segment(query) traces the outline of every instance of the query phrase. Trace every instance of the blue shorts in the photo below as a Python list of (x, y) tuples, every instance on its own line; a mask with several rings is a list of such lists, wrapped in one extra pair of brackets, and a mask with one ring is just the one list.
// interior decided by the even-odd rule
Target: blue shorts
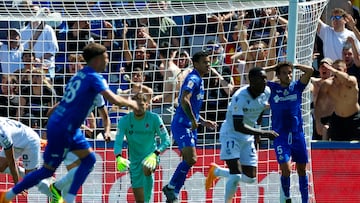
[(291, 158), (293, 162), (300, 163), (308, 163), (308, 154), (306, 146), (305, 138), (303, 133), (300, 134), (284, 136), (282, 135), (274, 139), (274, 147), (278, 163), (280, 164), (288, 162)]
[(171, 126), (172, 135), (180, 150), (184, 148), (185, 147), (196, 147), (197, 137), (197, 130), (192, 130), (189, 128), (183, 125), (174, 124), (174, 121)]
[(48, 142), (43, 155), (44, 163), (45, 163), (54, 168), (58, 167), (64, 159), (68, 151), (83, 149), (89, 149), (90, 146), (83, 133), (79, 128), (72, 132), (67, 131), (65, 126), (62, 125), (58, 122), (52, 122), (50, 119), (47, 125), (47, 138)]

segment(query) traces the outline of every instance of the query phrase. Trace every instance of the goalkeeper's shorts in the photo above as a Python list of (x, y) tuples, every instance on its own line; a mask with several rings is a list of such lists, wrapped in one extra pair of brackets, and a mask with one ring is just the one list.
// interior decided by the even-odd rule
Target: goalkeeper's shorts
[[(131, 160), (129, 161), (131, 161), (129, 170), (131, 183), (132, 188), (140, 188), (144, 186), (145, 176), (143, 170), (143, 165), (141, 162), (137, 162), (135, 163)], [(157, 156), (157, 165), (158, 165), (160, 161), (159, 156)]]

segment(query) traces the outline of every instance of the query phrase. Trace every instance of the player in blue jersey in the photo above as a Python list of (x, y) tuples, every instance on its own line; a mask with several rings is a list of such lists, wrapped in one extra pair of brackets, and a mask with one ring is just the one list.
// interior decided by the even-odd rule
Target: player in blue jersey
[(200, 111), (204, 95), (204, 86), (202, 76), (203, 76), (210, 71), (210, 58), (206, 52), (198, 52), (194, 54), (192, 59), (194, 67), (193, 71), (188, 74), (185, 79), (180, 90), (179, 101), (178, 100), (179, 105), (177, 108), (171, 124), (172, 135), (178, 146), (182, 156), (182, 161), (178, 166), (173, 175), (169, 183), (162, 189), (167, 199), (167, 202), (177, 202), (179, 193), (181, 188), (184, 184), (187, 174), (190, 169), (197, 161), (196, 149), (198, 121), (199, 122), (206, 127), (213, 129), (217, 127), (216, 122), (206, 120), (200, 116)]
[(268, 100), (270, 96), (270, 88), (266, 86), (266, 73), (262, 68), (254, 67), (249, 72), (248, 76), (250, 84), (243, 87), (237, 90), (232, 97), (231, 102), (229, 103), (225, 121), (222, 125), (220, 131), (220, 137), (221, 147), (220, 158), (226, 162), (228, 169), (220, 167), (215, 164), (211, 165), (206, 181), (206, 191), (210, 188), (218, 177), (227, 177), (225, 192), (225, 202), (231, 203), (239, 182), (252, 183), (256, 182), (258, 157), (255, 146), (255, 136), (273, 138), (278, 136), (277, 132), (270, 130), (265, 130), (257, 129), (256, 126), (260, 120), (263, 112), (268, 104)]
[[(299, 178), (299, 187), (301, 194), (303, 203), (307, 203), (309, 198), (308, 195), (308, 177), (306, 173), (306, 167), (308, 160), (308, 154), (306, 146), (301, 109), (302, 98), (302, 94), (307, 85), (308, 84), (313, 73), (313, 68), (309, 66), (297, 64), (295, 65), (289, 62), (282, 62), (274, 66), (266, 68), (266, 71), (274, 71), (280, 82), (267, 82), (271, 90), (271, 95), (269, 101), (272, 114), (272, 129), (280, 135), (274, 141), (274, 148), (281, 171), (281, 179), (282, 193), (280, 201), (283, 202), (291, 202), (290, 195), (290, 183), (291, 163), (290, 158), (296, 163), (296, 167)], [(292, 81), (293, 68), (300, 69), (303, 73), (299, 80)]]
[(116, 95), (110, 90), (104, 78), (99, 73), (104, 71), (108, 63), (108, 55), (104, 46), (96, 43), (91, 43), (86, 46), (83, 51), (83, 56), (87, 64), (87, 66), (77, 72), (67, 84), (64, 95), (56, 108), (55, 108), (48, 121), (47, 128), (47, 133), (48, 143), (43, 156), (44, 160), (43, 166), (39, 169), (25, 176), (23, 180), (17, 184), (9, 191), (0, 193), (0, 203), (8, 202), (21, 192), (39, 183), (41, 180), (52, 176), (65, 157), (68, 151), (71, 151), (82, 160), (75, 174), (74, 179), (68, 193), (64, 198), (65, 202), (70, 203), (74, 202), (77, 192), (92, 169), (96, 161), (95, 154), (79, 128), (86, 118), (90, 111), (96, 96), (100, 93), (110, 102), (122, 106), (128, 106), (136, 109), (139, 107), (135, 101), (127, 100)]
[[(165, 151), (170, 144), (170, 140), (168, 132), (161, 118), (155, 113), (146, 110), (148, 106), (148, 100), (146, 95), (142, 93), (137, 93), (131, 98), (139, 103), (139, 110), (131, 112), (120, 119), (118, 123), (117, 132), (114, 147), (114, 153), (116, 157), (117, 168), (121, 173), (128, 168), (129, 165), (131, 184), (136, 202), (152, 202), (151, 199), (154, 180), (153, 174), (159, 161), (159, 156), (161, 152)], [(122, 157), (122, 146), (124, 137), (125, 135), (128, 147), (128, 154), (129, 160)], [(156, 136), (160, 136), (160, 144), (157, 144)]]

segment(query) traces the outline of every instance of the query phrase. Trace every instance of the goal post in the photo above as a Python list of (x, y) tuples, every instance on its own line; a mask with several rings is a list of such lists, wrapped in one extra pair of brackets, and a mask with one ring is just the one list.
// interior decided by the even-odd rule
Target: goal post
[[(314, 45), (318, 21), (329, 0), (313, 0), (302, 2), (295, 0), (184, 0), (162, 1), (134, 1), (112, 0), (101, 1), (89, 0), (85, 1), (69, 0), (16, 0), (0, 2), (0, 37), (4, 45), (8, 47), (13, 42), (7, 38), (13, 27), (23, 36), (27, 22), (45, 22), (52, 38), (39, 37), (34, 61), (26, 61), (21, 57), (29, 47), (9, 49), (0, 48), (0, 62), (3, 71), (2, 75), (0, 109), (1, 116), (15, 118), (28, 123), (46, 139), (46, 115), (38, 112), (46, 111), (60, 98), (67, 80), (76, 72), (77, 65), (83, 61), (77, 56), (82, 53), (82, 47), (89, 43), (96, 42), (101, 43), (108, 48), (109, 62), (106, 72), (102, 73), (109, 84), (111, 90), (125, 97), (127, 90), (131, 86), (130, 81), (152, 88), (153, 92), (152, 96), (158, 98), (160, 102), (153, 101), (149, 110), (159, 113), (169, 128), (174, 111), (179, 82), (178, 75), (191, 66), (191, 56), (198, 51), (206, 51), (211, 54), (211, 66), (216, 71), (204, 77), (206, 92), (201, 113), (204, 118), (214, 120), (221, 126), (231, 95), (219, 80), (220, 76), (228, 82), (233, 82), (237, 88), (247, 83), (247, 74), (250, 66), (266, 66), (285, 60), (308, 65), (312, 65)], [(77, 196), (77, 202), (134, 202), (129, 172), (121, 173), (116, 171), (113, 150), (113, 142), (105, 143), (101, 137), (102, 123), (98, 113), (94, 111), (96, 119), (94, 135), (96, 139), (89, 139), (96, 153), (97, 163)], [(211, 130), (199, 127), (197, 149), (198, 161), (190, 171), (180, 196), (181, 202), (224, 202), (225, 179), (220, 179), (211, 190), (205, 191), (204, 183), (211, 161), (225, 167), (219, 156), (220, 149), (219, 129)], [(280, 173), (273, 148), (270, 141), (264, 141), (259, 148), (258, 180), (256, 184), (245, 184), (241, 183), (234, 198), (234, 202), (279, 202), (280, 186)], [(166, 202), (161, 189), (169, 180), (181, 158), (176, 144), (172, 144), (161, 156), (160, 166), (154, 173), (153, 202)], [(312, 118), (310, 109), (311, 93), (307, 87), (302, 98), (302, 109), (307, 146), (309, 151), (309, 164), (307, 169), (309, 176), (309, 190), (311, 202), (316, 202), (312, 173), (311, 158)], [(118, 108), (107, 104), (112, 124), (113, 136), (116, 132), (116, 125), (120, 117), (128, 113), (128, 109)], [(27, 197), (18, 197), (15, 202), (47, 202), (46, 197), (35, 189), (31, 189)], [(301, 202), (296, 171), (294, 166), (291, 177), (291, 196), (294, 202)], [(11, 178), (0, 173), (0, 189), (8, 189), (11, 185)], [(262, 128), (270, 129), (272, 115), (270, 111), (263, 119)], [(56, 93), (40, 93), (33, 87), (45, 87)], [(62, 164), (56, 173), (56, 178), (66, 174), (66, 169)], [(15, 104), (28, 112), (17, 117)], [(175, 63), (180, 70), (167, 70), (168, 63)], [(25, 64), (41, 72), (24, 71)], [(53, 63), (43, 59), (51, 51)], [(33, 76), (40, 73), (44, 80), (40, 82)], [(18, 64), (21, 71), (9, 71)], [(294, 78), (298, 78), (301, 73), (294, 70)], [(24, 99), (24, 103), (17, 102), (12, 98)], [(179, 53), (171, 55), (173, 49)], [(85, 125), (92, 127), (89, 120)], [(127, 155), (125, 145), (123, 154)], [(19, 39), (19, 45), (25, 41)], [(165, 53), (167, 57), (159, 57)]]

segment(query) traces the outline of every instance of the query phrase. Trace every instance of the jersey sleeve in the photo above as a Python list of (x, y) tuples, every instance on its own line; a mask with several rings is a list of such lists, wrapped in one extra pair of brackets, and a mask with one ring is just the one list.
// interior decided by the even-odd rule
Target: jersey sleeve
[(194, 92), (195, 88), (199, 86), (200, 82), (198, 78), (191, 76), (193, 77), (188, 77), (186, 81), (184, 83), (182, 89), (182, 91)]
[(95, 76), (90, 78), (91, 81), (90, 81), (93, 86), (95, 90), (95, 91), (99, 93), (105, 90), (109, 89), (109, 86), (106, 81), (102, 76), (103, 75), (101, 75), (97, 73), (93, 74), (93, 76)]
[(116, 155), (121, 154), (122, 150), (123, 141), (125, 134), (125, 126), (126, 120), (125, 120), (127, 116), (125, 116), (121, 118), (120, 119), (117, 126), (117, 131), (114, 144), (114, 154)]
[(234, 97), (233, 97), (229, 107), (229, 111), (233, 112), (232, 113), (232, 116), (237, 115), (244, 115), (243, 108), (245, 100), (243, 96), (244, 95), (239, 94)]
[(170, 144), (170, 140), (168, 132), (164, 124), (162, 119), (161, 119), (159, 115), (155, 114), (153, 114), (155, 118), (154, 117), (155, 122), (156, 130), (157, 135), (159, 135), (161, 142), (157, 149), (158, 150), (161, 152), (165, 151), (167, 147), (169, 147)]
[(13, 141), (10, 135), (10, 133), (6, 132), (6, 130), (2, 128), (0, 128), (0, 144), (4, 149), (5, 150), (10, 149), (13, 145)]

